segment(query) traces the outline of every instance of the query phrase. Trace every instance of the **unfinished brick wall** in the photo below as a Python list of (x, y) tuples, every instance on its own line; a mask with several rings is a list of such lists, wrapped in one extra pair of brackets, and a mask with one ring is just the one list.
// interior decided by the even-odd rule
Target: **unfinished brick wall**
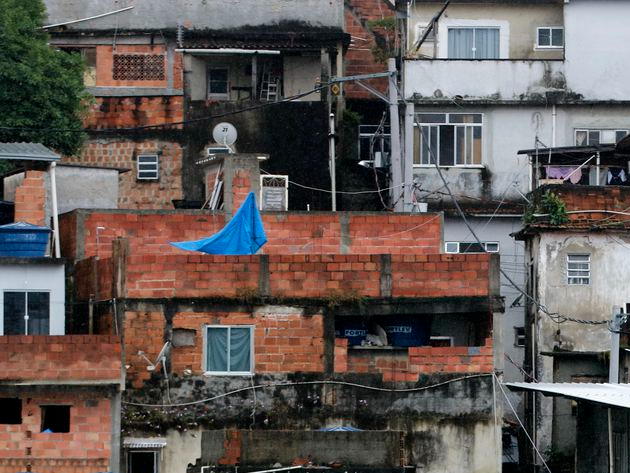
[(334, 369), (336, 373), (378, 373), (382, 375), (383, 381), (405, 382), (417, 382), (420, 375), (427, 375), (437, 373), (492, 373), (494, 368), (492, 338), (486, 338), (484, 346), (476, 347), (457, 346), (449, 347), (412, 347), (396, 350), (384, 349), (348, 348), (348, 339), (338, 338), (335, 341), (335, 358)]
[[(180, 144), (173, 142), (158, 140), (147, 140), (140, 142), (122, 139), (106, 139), (95, 141), (90, 141), (85, 145), (81, 156), (64, 158), (64, 162), (130, 169), (119, 175), (119, 191), (118, 208), (149, 209), (173, 209), (173, 199), (181, 199), (183, 195), (182, 180), (182, 172), (183, 150)], [(141, 154), (158, 154), (159, 164), (159, 180), (137, 180), (137, 156)]]
[(100, 294), (108, 296), (112, 294), (113, 270), (111, 258), (105, 259), (100, 259), (96, 257), (91, 257), (76, 263), (74, 270), (74, 277), (78, 284), (76, 284), (76, 295), (78, 300), (85, 301), (92, 297), (96, 300), (100, 300)]
[(104, 335), (70, 335), (68, 336), (8, 336), (0, 337), (0, 380), (13, 381), (110, 381), (114, 383), (121, 383), (121, 346), (119, 337)]
[(25, 174), (22, 184), (16, 188), (15, 197), (15, 211), (14, 220), (17, 222), (25, 222), (41, 226), (48, 226), (45, 216), (46, 190), (45, 177), (46, 172), (40, 171), (28, 170)]
[[(95, 97), (94, 101), (84, 122), (85, 128), (96, 129), (122, 128), (181, 122), (184, 117), (184, 96), (158, 96), (140, 97), (130, 96), (128, 97)], [(172, 128), (180, 129), (182, 125), (176, 125)]]
[[(55, 391), (53, 387), (35, 392), (26, 392), (18, 396), (22, 402), (22, 423), (14, 425), (0, 424), (0, 473), (13, 473), (17, 471), (30, 471), (48, 473), (92, 473), (111, 470), (110, 460), (112, 436), (111, 427), (112, 423), (110, 400), (100, 391)], [(70, 405), (70, 433), (41, 433), (42, 417), (41, 405)], [(8, 393), (6, 397), (17, 397)], [(0, 392), (0, 396), (6, 395)]]
[[(171, 371), (181, 376), (184, 370), (189, 370), (194, 374), (203, 374), (204, 325), (254, 326), (254, 360), (256, 373), (323, 372), (324, 342), (323, 314), (304, 316), (302, 309), (282, 307), (282, 311), (276, 307), (270, 306), (250, 312), (180, 312), (175, 314), (172, 321), (172, 330), (184, 329), (194, 331), (194, 346), (171, 347)], [(163, 346), (166, 321), (164, 314), (157, 312), (127, 312), (125, 316), (125, 338), (127, 357), (126, 363), (131, 366), (127, 371), (127, 376), (137, 388), (151, 376), (146, 369), (147, 361), (136, 355), (139, 351), (143, 351), (149, 359), (154, 359)]]
[[(100, 45), (96, 47), (96, 85), (100, 87), (161, 87), (163, 88), (167, 86), (167, 70), (171, 65), (168, 64), (165, 45), (161, 44), (136, 44), (132, 45), (128, 44), (118, 44), (115, 48), (111, 45)], [(130, 54), (153, 55), (158, 55), (164, 58), (164, 67), (162, 79), (155, 78), (142, 80), (134, 80), (132, 79), (122, 80), (114, 78), (114, 54), (125, 55)], [(174, 70), (180, 74), (174, 74), (174, 78), (179, 75), (178, 79), (181, 89), (181, 68), (180, 64), (182, 53), (175, 53), (177, 67)]]
[[(379, 28), (370, 25), (370, 21), (380, 20), (394, 15), (389, 6), (384, 0), (348, 0), (345, 5), (345, 31), (352, 36), (350, 45), (344, 57), (345, 63), (345, 76), (367, 74), (386, 71), (387, 67), (386, 63), (377, 61), (373, 51), (377, 46), (375, 39), (375, 32), (379, 34)], [(359, 99), (376, 100), (375, 96), (358, 85), (349, 82), (343, 85), (346, 98), (351, 99)], [(381, 92), (387, 94), (388, 80), (383, 78), (370, 80), (369, 84)]]
[(454, 255), (439, 255), (272, 255), (265, 256), (267, 267), (261, 263), (263, 256), (167, 255), (145, 255), (129, 256), (127, 263), (127, 298), (213, 297), (241, 297), (245, 292), (280, 297), (328, 298), (332, 297), (424, 297), (490, 296), (490, 263), (492, 256), (488, 254), (468, 254)]
[[(265, 254), (384, 254), (433, 254), (442, 252), (442, 214), (399, 214), (356, 212), (319, 213), (315, 212), (264, 212), (262, 218), (268, 242), (260, 251)], [(168, 212), (128, 211), (91, 211), (77, 210), (60, 217), (62, 251), (63, 257), (80, 259), (97, 255), (96, 227), (105, 227), (99, 234), (98, 255), (103, 259), (111, 254), (111, 242), (118, 237), (128, 238), (132, 255), (188, 254), (172, 246), (167, 242), (199, 239), (212, 235), (225, 226), (225, 217), (223, 213), (181, 210)]]

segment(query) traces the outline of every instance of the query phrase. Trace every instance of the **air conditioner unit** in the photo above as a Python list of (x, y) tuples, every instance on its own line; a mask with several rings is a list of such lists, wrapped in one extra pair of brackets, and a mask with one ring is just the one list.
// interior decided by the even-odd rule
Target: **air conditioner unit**
[(228, 154), (231, 152), (229, 147), (223, 146), (215, 146), (211, 147), (206, 148), (206, 156), (209, 157), (214, 157), (218, 155), (224, 154)]
[(289, 180), (288, 175), (262, 175), (260, 178), (260, 209), (268, 211), (288, 211), (288, 188)]

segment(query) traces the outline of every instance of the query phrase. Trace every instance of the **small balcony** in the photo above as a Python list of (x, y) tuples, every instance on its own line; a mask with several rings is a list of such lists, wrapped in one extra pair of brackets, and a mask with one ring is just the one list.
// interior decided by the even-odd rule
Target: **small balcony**
[(417, 103), (434, 101), (442, 99), (454, 99), (459, 98), (495, 101), (533, 101), (543, 99), (548, 92), (566, 92), (566, 85), (564, 77), (564, 60), (484, 60), (418, 59), (404, 61), (405, 81), (405, 97), (416, 99)]

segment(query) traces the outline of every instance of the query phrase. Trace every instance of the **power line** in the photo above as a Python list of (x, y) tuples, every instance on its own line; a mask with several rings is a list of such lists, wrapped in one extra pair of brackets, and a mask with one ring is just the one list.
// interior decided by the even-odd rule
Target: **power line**
[[(595, 321), (576, 318), (556, 313), (551, 312), (542, 304), (532, 296), (518, 286), (504, 269), (499, 268), (499, 270), (506, 280), (526, 298), (535, 305), (537, 309), (547, 315), (556, 323), (572, 322), (587, 325), (608, 325), (612, 322), (610, 320), (600, 321)], [(473, 229), (459, 203), (451, 191), (449, 184), (439, 166), (433, 150), (430, 145), (428, 147), (429, 155), (434, 166), (447, 191), (453, 202), (458, 213), (474, 238), (481, 246), (483, 243)], [(425, 131), (414, 116), (415, 125), (420, 129), (424, 141), (426, 141)]]
[(156, 404), (140, 403), (128, 401), (122, 401), (123, 404), (140, 407), (151, 408), (173, 408), (190, 406), (205, 403), (244, 392), (270, 388), (287, 387), (310, 385), (336, 385), (346, 387), (351, 387), (381, 392), (398, 393), (406, 393), (419, 392), (437, 388), (453, 383), (470, 379), (494, 376), (490, 373), (485, 374), (478, 374), (465, 376), (452, 379), (431, 385), (422, 387), (391, 389), (349, 382), (332, 380), (293, 382), (285, 382), (261, 384), (248, 386), (230, 391), (207, 398), (182, 403), (162, 404)]

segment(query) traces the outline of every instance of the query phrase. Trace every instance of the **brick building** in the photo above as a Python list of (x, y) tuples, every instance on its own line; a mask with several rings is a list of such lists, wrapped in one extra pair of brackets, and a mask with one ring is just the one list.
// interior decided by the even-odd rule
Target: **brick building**
[[(76, 210), (61, 217), (63, 255), (75, 262), (73, 303), (79, 308), (71, 323), (77, 328), (92, 314), (94, 331), (107, 334), (119, 328), (123, 333), (127, 390), (122, 406), (123, 462), (129, 473), (143, 460), (161, 471), (201, 471), (201, 467), (267, 467), (277, 462), (320, 465), (339, 462), (349, 467), (378, 467), (396, 471), (409, 464), (433, 472), (448, 465), (450, 471), (496, 471), (500, 459), (492, 384), (494, 369), (501, 370), (501, 341), (497, 331), (503, 308), (498, 293), (498, 258), (488, 254), (441, 255), (442, 214), (412, 214), (293, 212), (264, 212), (262, 216), (268, 242), (256, 256), (223, 256), (186, 253), (167, 243), (204, 237), (223, 227), (231, 208), (226, 213), (194, 210)], [(230, 187), (234, 203), (252, 181), (247, 175), (237, 173)], [(364, 431), (342, 433), (319, 430), (343, 425)], [(472, 447), (466, 451), (450, 448), (462, 438)], [(365, 444), (374, 447), (366, 454)]]
[[(230, 7), (230, 14), (226, 16), (223, 3), (209, 2), (181, 5), (166, 0), (123, 8), (115, 1), (72, 3), (55, 0), (46, 0), (49, 28), (51, 46), (83, 55), (88, 67), (85, 77), (86, 90), (95, 97), (85, 122), (90, 136), (81, 154), (64, 157), (64, 162), (126, 169), (132, 171), (120, 174), (118, 208), (145, 209), (200, 208), (205, 200), (202, 171), (196, 163), (207, 156), (208, 148), (224, 145), (213, 141), (212, 130), (218, 123), (228, 121), (236, 126), (240, 137), (234, 148), (239, 152), (263, 152), (272, 156), (265, 170), (274, 174), (286, 174), (290, 168), (294, 179), (321, 187), (327, 185), (327, 89), (317, 88), (332, 75), (339, 75), (343, 49), (349, 40), (343, 31), (343, 2), (317, 0), (281, 2), (249, 0)], [(290, 203), (297, 208), (324, 208), (328, 200), (304, 189), (293, 188)], [(102, 16), (103, 9), (117, 13)], [(92, 18), (74, 23), (76, 18)]]

